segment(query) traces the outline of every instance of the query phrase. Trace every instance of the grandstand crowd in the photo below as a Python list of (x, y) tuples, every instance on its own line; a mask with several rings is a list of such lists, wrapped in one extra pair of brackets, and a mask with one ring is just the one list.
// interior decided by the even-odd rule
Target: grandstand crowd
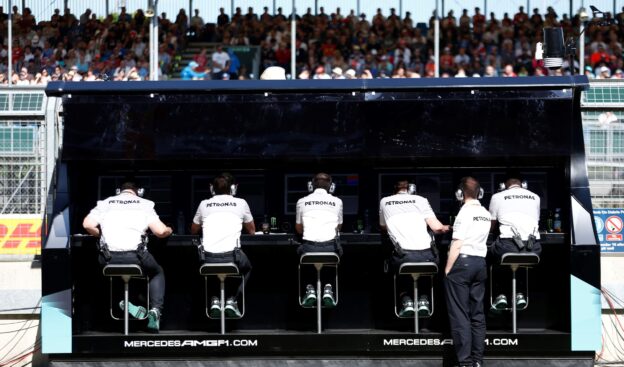
[[(29, 8), (20, 9), (13, 5), (12, 84), (45, 84), (49, 81), (145, 80), (149, 78), (149, 19), (142, 9), (130, 14), (123, 7), (118, 14), (99, 17), (88, 9), (78, 17), (66, 8), (62, 14), (57, 8), (48, 20), (36, 20)], [(385, 14), (381, 8), (370, 18), (365, 14), (356, 15), (353, 10), (343, 15), (339, 7), (329, 15), (322, 6), (316, 16), (309, 7), (304, 15), (297, 15), (296, 50), (297, 77), (302, 79), (383, 78), (432, 77), (435, 71), (434, 48), (434, 14), (427, 23), (415, 23), (408, 11), (403, 18), (392, 8)], [(182, 79), (242, 79), (250, 77), (250, 71), (240, 64), (235, 54), (227, 50), (229, 46), (258, 46), (261, 54), (261, 71), (270, 66), (280, 66), (290, 71), (291, 46), (290, 21), (280, 8), (272, 15), (265, 6), (261, 14), (256, 14), (252, 7), (244, 14), (239, 7), (231, 17), (221, 9), (216, 23), (205, 23), (197, 9), (190, 19), (183, 8), (172, 21), (163, 13), (158, 17), (159, 31), (159, 80), (180, 71)], [(571, 69), (566, 60), (560, 70), (548, 70), (535, 57), (535, 44), (542, 41), (542, 27), (562, 27), (566, 39), (573, 37), (578, 39), (581, 21), (578, 14), (571, 18), (565, 14), (561, 17), (550, 7), (544, 15), (536, 8), (529, 15), (521, 5), (513, 17), (506, 13), (499, 20), (493, 12), (487, 18), (478, 7), (471, 11), (466, 9), (457, 17), (451, 10), (440, 21), (440, 47), (439, 72), (442, 77), (536, 76), (569, 74)], [(589, 19), (584, 36), (586, 53), (584, 73), (591, 78), (623, 78), (622, 42), (624, 38), (624, 8), (616, 16), (605, 12), (605, 19), (599, 23)], [(8, 84), (8, 15), (0, 6), (0, 32), (2, 43), (0, 54), (0, 84)], [(218, 45), (213, 53), (203, 50), (182, 70), (176, 70), (180, 55), (189, 41), (211, 42)], [(574, 72), (578, 73), (578, 63), (574, 62)]]

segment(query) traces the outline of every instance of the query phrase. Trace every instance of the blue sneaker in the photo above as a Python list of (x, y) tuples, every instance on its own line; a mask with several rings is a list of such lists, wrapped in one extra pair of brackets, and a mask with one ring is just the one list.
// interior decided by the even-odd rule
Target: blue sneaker
[(312, 284), (308, 284), (306, 288), (306, 294), (303, 300), (303, 307), (313, 307), (316, 305), (317, 301), (316, 291), (313, 285)]
[[(130, 302), (128, 302), (128, 313), (133, 317), (137, 319), (143, 319), (146, 317), (147, 313), (146, 309), (142, 306), (137, 306), (133, 304)], [(125, 308), (124, 302), (122, 299), (119, 304), (120, 309), (124, 312)]]

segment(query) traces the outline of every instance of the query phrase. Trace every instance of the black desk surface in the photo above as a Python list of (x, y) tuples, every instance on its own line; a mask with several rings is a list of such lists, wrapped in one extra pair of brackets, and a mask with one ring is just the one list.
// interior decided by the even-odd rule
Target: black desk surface
[[(272, 234), (241, 235), (241, 242), (243, 246), (268, 245), (297, 245), (296, 235), (291, 233), (270, 233)], [(384, 237), (378, 233), (340, 233), (340, 241), (342, 245), (379, 245)], [(165, 239), (159, 239), (155, 237), (150, 237), (150, 242), (165, 242), (167, 246), (188, 246), (192, 245), (192, 240), (200, 237), (193, 235), (175, 235), (175, 234)], [(541, 241), (542, 245), (560, 245), (565, 243), (566, 233), (540, 233)], [(84, 240), (90, 241), (93, 236), (78, 234), (72, 235), (72, 247), (81, 247)], [(450, 234), (436, 236), (436, 241), (438, 245), (447, 246), (450, 240)], [(491, 235), (487, 243), (495, 241), (495, 237)]]

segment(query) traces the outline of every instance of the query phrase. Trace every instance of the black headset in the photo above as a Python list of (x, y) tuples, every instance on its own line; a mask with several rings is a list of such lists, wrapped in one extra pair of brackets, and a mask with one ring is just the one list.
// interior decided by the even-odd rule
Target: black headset
[[(124, 190), (131, 190), (136, 192), (137, 196), (141, 197), (141, 198), (143, 197), (145, 192), (144, 188), (136, 188), (136, 190), (130, 189), (129, 188)], [(122, 189), (121, 188), (117, 188), (115, 192), (116, 192), (116, 195), (120, 195), (122, 193)]]
[[(467, 178), (462, 178), (461, 182), (458, 186), (457, 190), (455, 192), (455, 197), (457, 201), (463, 201), (464, 198), (463, 189), (466, 179)], [(483, 189), (477, 181), (478, 189), (478, 194), (477, 199), (480, 200), (482, 199), (484, 195), (484, 191)]]
[[(236, 196), (238, 184), (231, 184), (230, 187), (230, 195), (232, 196)], [(213, 184), (210, 184), (210, 191), (212, 196), (215, 196), (216, 194), (215, 190), (214, 189)]]
[[(499, 192), (507, 189), (505, 183), (506, 182), (503, 182), (499, 183)], [(523, 180), (522, 182), (521, 180), (521, 188), (526, 189), (528, 189), (528, 185), (527, 181)]]
[[(415, 183), (408, 183), (406, 190), (408, 194), (413, 195), (417, 194), (416, 193), (416, 188), (417, 188)], [(398, 185), (399, 184), (395, 184), (394, 189), (395, 189), (395, 193), (397, 193), (400, 191)], [(405, 182), (403, 181), (398, 181), (401, 182)]]
[[(331, 176), (327, 175), (329, 176), (330, 185), (328, 190), (327, 190), (329, 194), (333, 194), (335, 192), (336, 186), (331, 177)], [(314, 177), (312, 180), (308, 181), (307, 186), (309, 194), (310, 193), (312, 193), (315, 189), (316, 188), (314, 184)]]
[[(238, 186), (239, 185), (234, 182), (234, 178), (231, 174), (225, 173), (220, 175), (217, 177), (222, 177), (226, 179), (230, 185), (230, 190), (229, 194), (232, 196), (236, 196)], [(216, 195), (213, 184), (210, 184), (210, 191), (212, 196)]]

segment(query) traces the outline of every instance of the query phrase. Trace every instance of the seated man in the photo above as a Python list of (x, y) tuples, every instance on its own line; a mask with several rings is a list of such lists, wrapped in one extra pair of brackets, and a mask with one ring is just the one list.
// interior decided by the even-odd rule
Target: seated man
[[(331, 176), (325, 173), (317, 173), (309, 185), (310, 194), (298, 200), (296, 207), (296, 232), (303, 235), (303, 243), (298, 249), (299, 255), (311, 252), (335, 252), (338, 256), (342, 256), (342, 249), (338, 240), (338, 234), (343, 221), (343, 205), (342, 200), (332, 195), (335, 186), (332, 182)], [(335, 300), (332, 285), (328, 282), (323, 289), (323, 304), (327, 307), (335, 307)], [(304, 305), (311, 306), (316, 303), (316, 289), (311, 283), (306, 286), (306, 295), (304, 299)]]
[[(147, 331), (158, 333), (162, 307), (164, 302), (165, 280), (163, 269), (148, 251), (142, 242), (142, 237), (148, 228), (158, 237), (163, 238), (171, 235), (172, 229), (161, 222), (154, 209), (154, 202), (138, 197), (139, 190), (136, 184), (132, 182), (122, 184), (120, 194), (98, 201), (97, 206), (83, 219), (83, 226), (88, 233), (96, 237), (101, 237), (101, 253), (98, 259), (102, 265), (113, 264), (137, 264), (141, 266), (149, 278), (149, 300), (151, 308), (147, 314), (148, 318)], [(128, 312), (138, 319), (144, 317), (146, 312), (145, 307), (138, 307), (129, 303)], [(123, 310), (126, 306), (122, 300), (120, 306)]]
[[(497, 193), (492, 196), (489, 209), (492, 219), (492, 225), (494, 229), (498, 225), (500, 235), (491, 248), (491, 252), (495, 258), (498, 263), (503, 255), (510, 252), (533, 252), (539, 255), (541, 251), (539, 228), (540, 206), (540, 197), (534, 193), (526, 189), (517, 174), (510, 174), (504, 185), (504, 190)], [(494, 309), (507, 309), (507, 297), (502, 293), (494, 301)], [(517, 293), (516, 303), (519, 308), (526, 307), (526, 297), (521, 293)]]
[[(415, 186), (404, 179), (400, 179), (394, 186), (394, 195), (383, 198), (380, 203), (380, 226), (383, 231), (387, 231), (394, 246), (394, 250), (390, 260), (390, 265), (393, 273), (397, 273), (402, 263), (411, 262), (433, 262), (438, 264), (438, 256), (435, 244), (429, 234), (427, 226), (436, 233), (444, 233), (449, 231), (450, 226), (442, 224), (436, 217), (427, 199), (415, 194)], [(414, 302), (406, 292), (401, 295), (402, 308), (399, 313), (400, 316), (410, 317), (414, 315)], [(421, 295), (418, 301), (418, 312), (423, 315), (430, 314), (429, 300), (426, 295)]]
[[(202, 232), (201, 256), (205, 263), (235, 263), (243, 277), (243, 284), (239, 286), (235, 295), (228, 298), (225, 307), (225, 314), (229, 317), (240, 317), (241, 313), (238, 308), (237, 299), (241, 296), (244, 284), (248, 281), (251, 268), (251, 264), (240, 246), (240, 237), (243, 226), (248, 234), (255, 234), (255, 225), (247, 202), (243, 199), (234, 197), (238, 188), (233, 176), (225, 173), (214, 178), (210, 189), (214, 196), (200, 203), (191, 226), (191, 234), (198, 234)], [(210, 315), (215, 318), (220, 316), (221, 312), (220, 299), (216, 296), (211, 299)]]

